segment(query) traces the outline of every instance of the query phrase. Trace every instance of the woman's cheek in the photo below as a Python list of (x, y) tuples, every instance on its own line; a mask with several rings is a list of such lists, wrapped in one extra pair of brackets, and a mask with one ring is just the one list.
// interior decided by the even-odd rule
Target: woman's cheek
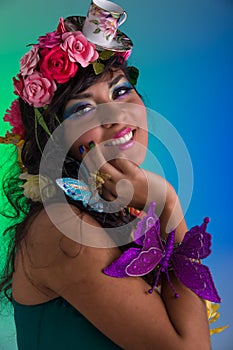
[(72, 156), (79, 160), (82, 158), (82, 152), (80, 152), (80, 146), (84, 147), (87, 152), (89, 148), (89, 144), (92, 140), (96, 144), (98, 143), (97, 136), (96, 132), (93, 130), (91, 130), (87, 132), (79, 137), (73, 144), (70, 149), (71, 151)]
[(91, 130), (85, 133), (81, 136), (79, 138), (77, 141), (78, 141), (80, 145), (84, 145), (84, 146), (88, 147), (90, 142), (93, 141), (96, 143), (98, 142), (99, 136), (98, 138), (98, 134), (95, 129)]

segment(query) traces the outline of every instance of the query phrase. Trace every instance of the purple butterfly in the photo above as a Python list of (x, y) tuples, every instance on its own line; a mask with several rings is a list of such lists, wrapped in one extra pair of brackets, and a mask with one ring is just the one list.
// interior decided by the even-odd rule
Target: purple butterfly
[(211, 252), (210, 248), (211, 244), (211, 235), (205, 231), (209, 219), (205, 218), (202, 225), (191, 228), (186, 234), (183, 240), (178, 246), (174, 245), (175, 235), (175, 231), (172, 231), (168, 236), (166, 243), (162, 242), (160, 235), (160, 223), (158, 218), (154, 212), (155, 203), (152, 203), (147, 214), (139, 223), (134, 233), (135, 243), (142, 247), (130, 248), (122, 253), (120, 257), (102, 271), (107, 275), (114, 277), (143, 276), (156, 269), (157, 271), (155, 282), (152, 287), (148, 292), (152, 293), (154, 287), (158, 285), (159, 279), (161, 272), (165, 273), (167, 277), (171, 287), (174, 291), (177, 298), (178, 296), (170, 279), (168, 270), (172, 269), (177, 278), (187, 287), (195, 293), (202, 298), (214, 302), (220, 302), (221, 300), (215, 287), (209, 268), (198, 261), (207, 257)]

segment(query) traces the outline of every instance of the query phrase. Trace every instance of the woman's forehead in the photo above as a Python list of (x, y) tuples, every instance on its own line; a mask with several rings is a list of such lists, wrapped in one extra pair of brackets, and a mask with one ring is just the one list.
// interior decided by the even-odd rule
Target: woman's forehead
[(125, 74), (121, 69), (117, 69), (117, 70), (107, 72), (103, 75), (97, 80), (96, 80), (91, 84), (85, 88), (77, 91), (75, 92), (74, 90), (72, 96), (70, 96), (69, 101), (73, 99), (76, 99), (76, 96), (82, 95), (91, 91), (98, 89), (98, 90), (106, 87), (106, 88), (110, 88), (109, 89), (123, 79), (127, 79), (126, 75)]
[(108, 71), (99, 78), (101, 79), (99, 79), (92, 84), (93, 85), (100, 83), (106, 82), (107, 83), (111, 82), (113, 80), (118, 76), (126, 77), (124, 71), (120, 69), (113, 69), (115, 70), (110, 70)]

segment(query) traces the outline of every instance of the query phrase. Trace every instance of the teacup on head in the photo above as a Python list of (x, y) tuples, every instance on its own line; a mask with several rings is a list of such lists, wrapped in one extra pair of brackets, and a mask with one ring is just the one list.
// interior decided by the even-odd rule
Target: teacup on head
[(119, 26), (124, 23), (127, 18), (127, 14), (121, 7), (114, 3), (110, 1), (102, 0), (93, 0), (91, 4), (84, 23), (83, 30), (83, 34), (92, 42), (98, 45), (106, 47), (110, 47), (114, 38), (115, 38)]

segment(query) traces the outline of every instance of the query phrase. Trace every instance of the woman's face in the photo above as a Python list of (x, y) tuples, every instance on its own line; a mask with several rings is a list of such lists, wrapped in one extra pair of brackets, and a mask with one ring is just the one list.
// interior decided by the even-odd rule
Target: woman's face
[(132, 158), (136, 157), (136, 163), (141, 164), (144, 159), (147, 146), (148, 136), (146, 118), (146, 110), (143, 102), (133, 87), (120, 69), (111, 74), (106, 75), (99, 81), (77, 95), (75, 99), (70, 99), (65, 107), (64, 115), (65, 123), (64, 121), (65, 139), (72, 144), (71, 149), (72, 156), (79, 160), (82, 160), (82, 149), (86, 153), (91, 149), (93, 144), (103, 147), (102, 150), (108, 148), (108, 152), (112, 148), (118, 149), (120, 153), (130, 153)]

